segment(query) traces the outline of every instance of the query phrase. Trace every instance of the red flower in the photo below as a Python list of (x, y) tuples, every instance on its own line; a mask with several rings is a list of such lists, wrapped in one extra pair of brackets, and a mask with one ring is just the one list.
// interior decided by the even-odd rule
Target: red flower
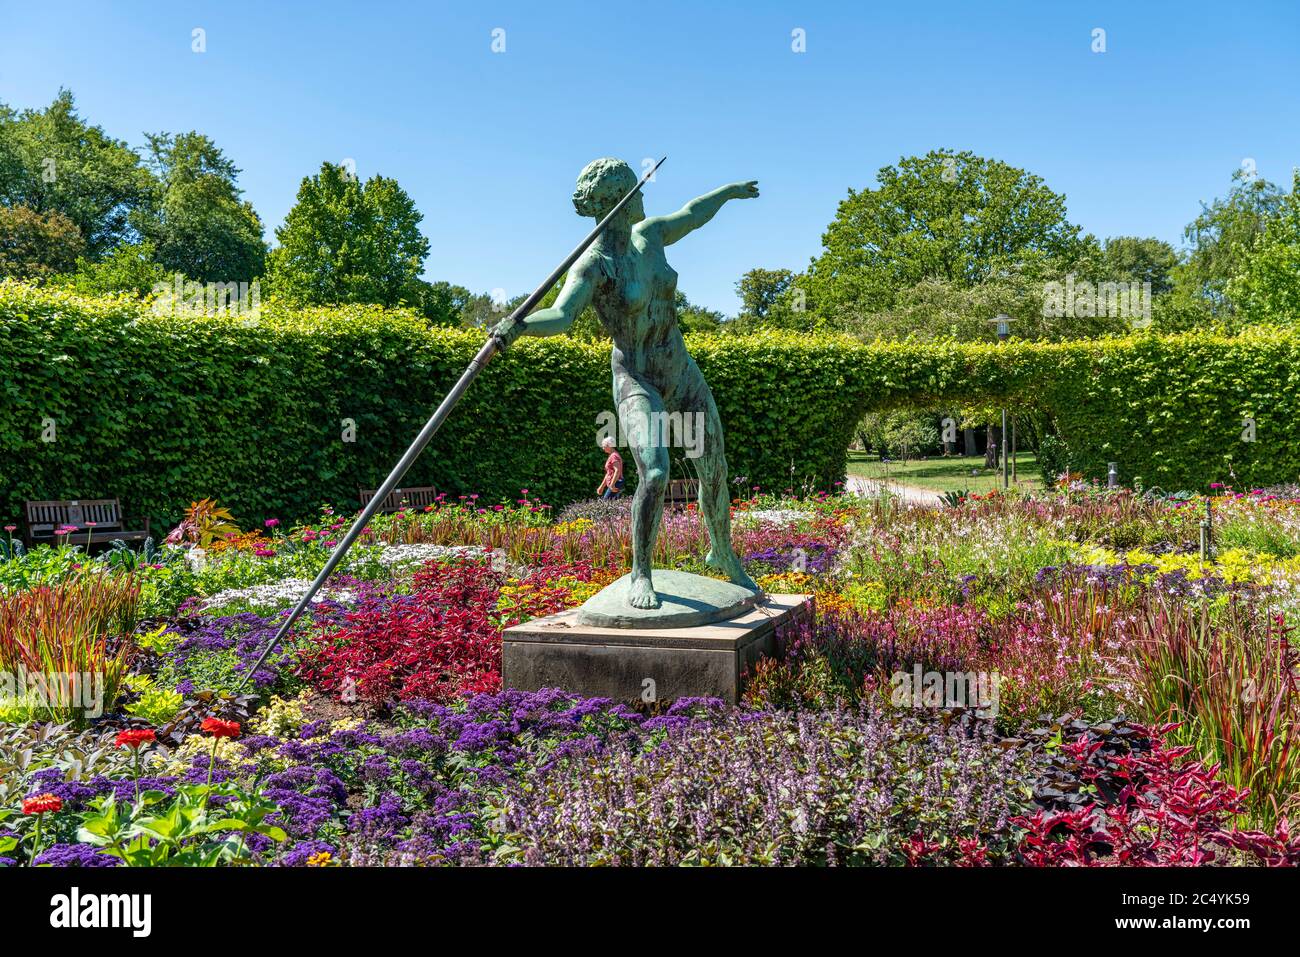
[(24, 815), (41, 814), (60, 811), (63, 805), (62, 799), (55, 795), (46, 793), (22, 801), (22, 811)]
[(211, 735), (216, 738), (239, 738), (241, 727), (238, 721), (227, 721), (213, 717), (203, 719), (201, 726), (202, 731)]
[(135, 749), (147, 743), (155, 742), (156, 738), (155, 732), (151, 729), (131, 729), (122, 731), (116, 736), (115, 743), (118, 748), (127, 747)]

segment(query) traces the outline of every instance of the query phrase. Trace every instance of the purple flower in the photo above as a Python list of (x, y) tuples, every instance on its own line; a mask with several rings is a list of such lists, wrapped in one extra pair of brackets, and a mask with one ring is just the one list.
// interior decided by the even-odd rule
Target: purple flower
[(87, 844), (75, 843), (77, 844), (55, 844), (45, 850), (34, 859), (33, 864), (40, 866), (65, 867), (113, 867), (120, 863), (119, 859), (100, 852), (97, 848)]

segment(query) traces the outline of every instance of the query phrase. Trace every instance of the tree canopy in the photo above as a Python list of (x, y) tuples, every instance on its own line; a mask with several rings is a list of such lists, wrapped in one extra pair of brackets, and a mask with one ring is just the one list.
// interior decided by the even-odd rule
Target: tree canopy
[(137, 154), (125, 143), (107, 136), (101, 127), (87, 124), (77, 113), (73, 93), (62, 89), (51, 105), (43, 110), (26, 110), (19, 113), (0, 103), (0, 203), (10, 206), (24, 206), (39, 214), (59, 213), (77, 226), (87, 254), (96, 259), (121, 242), (134, 238), (133, 214), (150, 205), (155, 181)]
[(1295, 323), (1300, 317), (1300, 171), (1293, 175), (1292, 191), (1282, 197), (1253, 250), (1239, 272), (1227, 285), (1228, 298), (1239, 306), (1243, 320), (1257, 324)]
[(150, 165), (158, 180), (153, 203), (137, 215), (139, 232), (153, 243), (158, 262), (165, 268), (199, 281), (231, 282), (248, 281), (262, 273), (266, 254), (262, 222), (250, 204), (240, 199), (241, 192), (236, 184), (239, 171), (209, 137), (193, 131), (175, 136), (165, 133), (147, 135)]
[(420, 304), (425, 293), (419, 279), (430, 244), (418, 228), (423, 217), (411, 199), (395, 180), (376, 175), (363, 184), (346, 167), (325, 162), (317, 175), (303, 178), (295, 204), (276, 233), (280, 245), (268, 256), (267, 279), (271, 292), (305, 304), (374, 303), (389, 306)]
[(85, 247), (80, 231), (70, 219), (57, 211), (39, 213), (23, 205), (11, 206), (0, 206), (0, 278), (44, 278), (71, 270)]
[(810, 308), (825, 317), (875, 313), (890, 306), (899, 292), (925, 280), (941, 280), (959, 287), (972, 287), (1012, 272), (1067, 272), (1083, 259), (1087, 246), (1078, 228), (1066, 219), (1065, 197), (1050, 190), (1039, 177), (997, 160), (983, 158), (968, 151), (934, 150), (922, 156), (907, 157), (878, 171), (876, 189), (850, 190), (822, 238), (823, 250), (797, 285), (807, 290)]

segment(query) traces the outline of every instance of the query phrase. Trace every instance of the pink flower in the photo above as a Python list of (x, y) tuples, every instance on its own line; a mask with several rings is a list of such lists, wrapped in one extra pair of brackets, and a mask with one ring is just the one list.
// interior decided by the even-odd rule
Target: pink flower
[(265, 528), (274, 528), (280, 525), (280, 521), (275, 518), (269, 518), (264, 523)]

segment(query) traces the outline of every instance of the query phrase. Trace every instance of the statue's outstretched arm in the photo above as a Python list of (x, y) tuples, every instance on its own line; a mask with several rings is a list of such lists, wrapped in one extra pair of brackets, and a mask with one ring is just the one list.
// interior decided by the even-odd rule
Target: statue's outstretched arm
[(492, 335), (502, 338), (508, 346), (520, 335), (545, 336), (560, 334), (568, 330), (574, 321), (591, 302), (594, 287), (588, 271), (590, 267), (589, 262), (581, 261), (567, 273), (564, 285), (553, 306), (534, 311), (519, 323), (511, 324), (505, 319), (493, 329)]
[(644, 228), (658, 228), (664, 245), (670, 245), (711, 220), (725, 202), (732, 199), (756, 198), (759, 194), (756, 180), (729, 184), (690, 201), (677, 212), (665, 216), (650, 218)]

